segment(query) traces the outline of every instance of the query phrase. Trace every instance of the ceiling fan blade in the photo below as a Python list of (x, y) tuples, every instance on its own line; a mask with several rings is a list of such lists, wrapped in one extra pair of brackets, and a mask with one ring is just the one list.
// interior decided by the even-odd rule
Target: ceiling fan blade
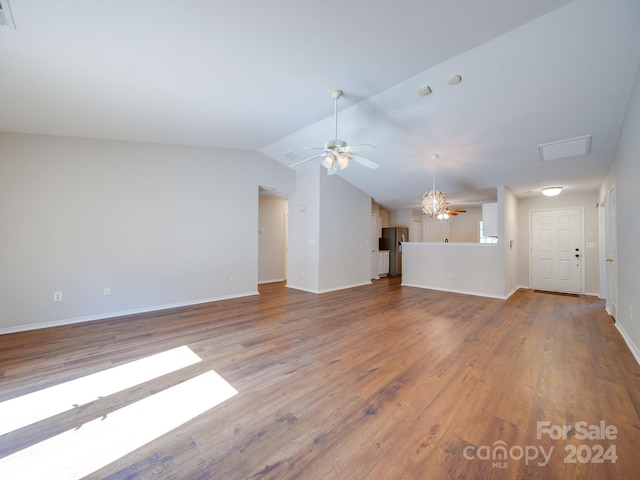
[(342, 149), (343, 151), (348, 152), (354, 152), (360, 150), (378, 150), (376, 149), (378, 148), (371, 144), (360, 144), (356, 145), (348, 145)]
[(453, 209), (449, 211), (453, 212), (462, 213), (466, 213), (466, 210), (462, 209)]
[(378, 163), (360, 155), (351, 152), (352, 160), (372, 169), (376, 169), (380, 167)]
[(459, 214), (453, 211), (446, 211), (448, 212), (444, 212), (448, 215), (452, 216), (456, 216)]
[(291, 168), (292, 168), (310, 160), (321, 157), (326, 156), (325, 152), (321, 154), (315, 155), (311, 157), (304, 159), (295, 163), (291, 165), (288, 166)]
[(303, 149), (312, 150), (310, 149), (317, 150), (325, 150), (325, 148), (323, 147), (318, 147), (304, 146)]

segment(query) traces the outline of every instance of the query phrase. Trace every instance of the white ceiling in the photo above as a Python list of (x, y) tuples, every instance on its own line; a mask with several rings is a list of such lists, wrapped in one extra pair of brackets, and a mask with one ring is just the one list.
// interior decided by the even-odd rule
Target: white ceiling
[[(378, 150), (366, 155), (382, 165), (376, 171), (354, 164), (338, 174), (390, 208), (418, 206), (423, 192), (429, 190), (435, 170), (437, 184), (457, 206), (470, 205), (494, 194), (496, 185), (508, 185), (519, 197), (538, 193), (541, 187), (557, 183), (574, 192), (596, 190), (609, 166), (640, 59), (640, 3), (636, 0), (395, 0), (325, 0), (321, 3), (290, 0), (227, 2), (205, 0), (167, 1), (9, 0), (16, 28), (0, 27), (0, 130), (4, 131), (259, 150), (287, 166), (310, 154), (302, 146), (320, 146), (333, 135), (333, 101), (327, 92), (338, 87), (346, 92), (339, 102), (339, 137), (352, 144), (373, 143)], [(592, 134), (591, 154), (541, 163), (537, 145)], [(462, 83), (450, 87), (446, 81), (453, 74), (462, 75)], [(433, 94), (421, 98), (416, 90), (428, 84)], [(441, 155), (437, 163), (431, 160), (432, 151)]]

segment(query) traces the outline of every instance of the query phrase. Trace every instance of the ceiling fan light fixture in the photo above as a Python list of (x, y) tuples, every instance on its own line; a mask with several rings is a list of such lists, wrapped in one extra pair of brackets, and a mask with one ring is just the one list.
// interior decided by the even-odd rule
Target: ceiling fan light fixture
[(323, 159), (321, 163), (325, 168), (330, 169), (332, 168), (335, 161), (335, 157), (333, 155), (329, 154)]
[(334, 161), (331, 167), (332, 168), (327, 169), (327, 175), (335, 175), (338, 171), (338, 162), (336, 161)]
[(349, 160), (350, 158), (348, 155), (344, 154), (340, 154), (337, 156), (337, 160), (339, 168), (342, 169), (346, 168), (349, 164)]
[[(328, 140), (324, 143), (324, 147), (302, 147), (306, 149), (313, 149), (324, 150), (324, 152), (296, 162), (288, 166), (293, 168), (301, 164), (314, 159), (322, 158), (321, 164), (328, 170), (327, 174), (334, 175), (340, 169), (344, 169), (348, 167), (351, 160), (372, 169), (377, 169), (380, 164), (357, 153), (358, 149), (370, 149), (377, 150), (374, 145), (368, 144), (348, 145), (346, 141), (338, 138), (338, 100), (343, 94), (342, 90), (336, 89), (329, 92), (331, 97), (334, 101), (334, 124), (335, 122), (334, 138)], [(287, 158), (294, 159), (284, 154)]]
[(546, 196), (556, 196), (560, 194), (563, 188), (563, 187), (559, 186), (556, 186), (552, 187), (546, 187), (542, 189), (542, 193)]
[(437, 215), (437, 219), (441, 220), (445, 220), (449, 218), (449, 214), (445, 213), (442, 213)]

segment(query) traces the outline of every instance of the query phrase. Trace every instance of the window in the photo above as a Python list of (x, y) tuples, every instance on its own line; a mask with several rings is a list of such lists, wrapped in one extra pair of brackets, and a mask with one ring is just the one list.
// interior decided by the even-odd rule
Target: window
[(490, 243), (495, 244), (499, 241), (497, 237), (485, 237), (483, 233), (483, 222), (484, 221), (480, 220), (478, 221), (479, 243)]

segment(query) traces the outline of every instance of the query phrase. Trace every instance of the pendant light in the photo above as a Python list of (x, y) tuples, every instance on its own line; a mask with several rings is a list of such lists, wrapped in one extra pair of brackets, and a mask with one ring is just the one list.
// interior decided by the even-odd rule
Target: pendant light
[[(444, 219), (448, 218), (446, 203), (446, 197), (443, 192), (436, 190), (435, 181), (435, 166), (432, 182), (432, 190), (425, 193), (422, 200), (422, 208), (423, 212), (430, 216), (439, 218), (440, 219)], [(431, 157), (435, 162), (440, 156), (436, 153), (432, 153)]]

